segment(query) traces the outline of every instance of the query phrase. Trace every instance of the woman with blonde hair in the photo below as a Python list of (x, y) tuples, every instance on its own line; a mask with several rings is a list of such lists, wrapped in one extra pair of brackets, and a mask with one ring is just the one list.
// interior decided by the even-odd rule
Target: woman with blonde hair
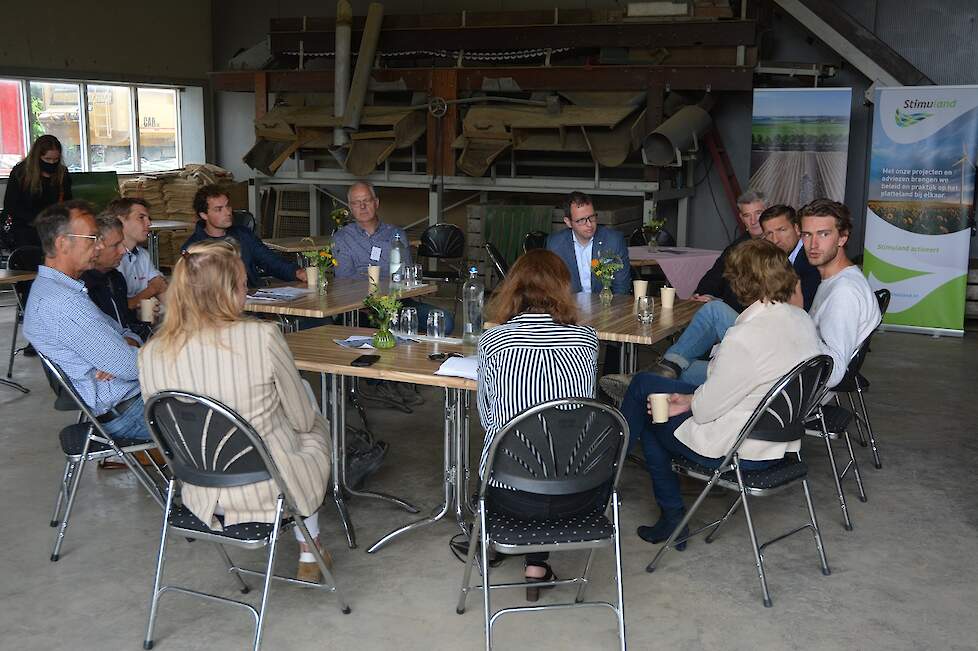
[[(548, 401), (565, 398), (594, 398), (599, 340), (594, 329), (577, 324), (577, 310), (568, 270), (561, 258), (546, 249), (530, 250), (517, 260), (496, 292), (488, 310), (489, 318), (499, 324), (482, 334), (478, 348), (478, 402), (481, 421), (486, 434), (480, 461), (480, 475), (485, 474), (488, 452), (493, 436), (513, 418), (530, 408)], [(608, 487), (571, 495), (547, 496), (515, 490), (497, 485), (490, 479), (488, 499), (494, 511), (517, 518), (541, 519), (591, 513), (607, 504)], [(526, 555), (525, 576), (530, 582), (553, 581), (554, 575), (547, 562), (548, 553)], [(539, 598), (539, 587), (526, 589), (528, 600), (535, 601)]]
[[(724, 274), (739, 302), (746, 307), (715, 349), (708, 366), (706, 382), (700, 387), (650, 373), (638, 373), (629, 385), (621, 409), (628, 423), (632, 442), (640, 440), (661, 516), (654, 525), (638, 527), (638, 535), (648, 543), (664, 542), (686, 514), (677, 477), (671, 469), (671, 456), (681, 455), (709, 468), (717, 468), (747, 421), (773, 384), (798, 364), (821, 353), (814, 324), (806, 311), (791, 302), (798, 288), (798, 278), (786, 254), (768, 240), (753, 239), (736, 246), (727, 257)], [(762, 469), (782, 460), (786, 453), (799, 450), (800, 442), (785, 443), (748, 439), (739, 450), (741, 469)], [(669, 420), (664, 423), (651, 423), (651, 394), (669, 393)], [(687, 546), (684, 541), (675, 547), (681, 552)], [(800, 303), (800, 290), (796, 299)]]
[(8, 231), (7, 236), (14, 248), (27, 245), (41, 246), (33, 221), (38, 214), (49, 206), (72, 199), (71, 179), (62, 159), (62, 145), (55, 136), (47, 134), (39, 137), (31, 147), (27, 156), (12, 169), (7, 183), (3, 205), (6, 218), (0, 226)]
[[(163, 390), (182, 390), (205, 395), (230, 407), (248, 421), (263, 439), (301, 513), (306, 515), (305, 524), (319, 546), (317, 511), (326, 495), (331, 469), (331, 447), (327, 423), (314, 407), (296, 368), (292, 355), (276, 324), (243, 317), (248, 278), (235, 244), (225, 240), (211, 240), (192, 245), (175, 264), (163, 326), (139, 353), (140, 382), (144, 399)], [(185, 484), (182, 493), (183, 504), (197, 517), (213, 529), (248, 522), (272, 523), (278, 494), (271, 480), (240, 487), (208, 488)], [(294, 531), (301, 546), (297, 578), (316, 582), (321, 574), (312, 554), (303, 544), (298, 528)]]

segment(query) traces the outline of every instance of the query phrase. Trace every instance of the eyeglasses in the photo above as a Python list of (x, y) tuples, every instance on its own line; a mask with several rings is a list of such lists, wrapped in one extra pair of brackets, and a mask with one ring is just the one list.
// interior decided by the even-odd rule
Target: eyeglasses
[(350, 207), (364, 208), (374, 203), (376, 201), (375, 197), (370, 199), (362, 200), (356, 200), (350, 201)]
[(597, 214), (591, 214), (591, 215), (580, 218), (572, 221), (577, 225), (581, 225), (593, 223), (596, 223), (597, 219)]
[(97, 244), (103, 241), (101, 235), (91, 235), (68, 233), (63, 234), (68, 237), (73, 237), (78, 238), (89, 239), (93, 240)]
[(461, 358), (463, 355), (457, 352), (439, 352), (437, 353), (430, 353), (428, 356), (429, 360), (436, 361), (443, 361), (448, 358), (457, 357)]

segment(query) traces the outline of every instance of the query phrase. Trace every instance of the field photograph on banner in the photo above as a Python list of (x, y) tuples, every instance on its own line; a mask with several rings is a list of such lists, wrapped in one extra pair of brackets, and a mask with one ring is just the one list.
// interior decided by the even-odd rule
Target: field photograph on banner
[(785, 204), (798, 208), (817, 198), (825, 198), (843, 202), (845, 193), (851, 104), (851, 89), (847, 88), (795, 89), (755, 89), (753, 97), (752, 135), (750, 188), (763, 192), (767, 197), (768, 205)]
[(864, 270), (873, 289), (889, 288), (892, 302), (883, 322), (914, 331), (953, 334), (963, 333), (968, 260), (971, 234), (969, 223), (974, 201), (976, 149), (978, 145), (978, 86), (937, 87), (939, 86), (887, 88), (877, 90), (867, 209)]

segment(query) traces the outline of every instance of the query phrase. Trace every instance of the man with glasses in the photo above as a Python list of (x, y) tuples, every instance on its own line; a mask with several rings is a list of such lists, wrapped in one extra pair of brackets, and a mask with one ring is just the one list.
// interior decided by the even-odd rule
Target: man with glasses
[(138, 380), (137, 351), (141, 341), (137, 335), (106, 315), (90, 300), (80, 276), (92, 267), (103, 246), (91, 204), (76, 200), (46, 208), (34, 221), (45, 255), (44, 264), (39, 267), (25, 310), (24, 334), (37, 350), (58, 365), (110, 435), (119, 439), (150, 440), (143, 416), (143, 407)]
[(599, 254), (611, 254), (619, 257), (624, 267), (613, 276), (611, 289), (614, 294), (628, 294), (631, 289), (631, 273), (626, 242), (622, 234), (610, 228), (598, 225), (596, 212), (591, 197), (581, 192), (572, 192), (563, 203), (564, 219), (567, 229), (551, 234), (547, 239), (546, 248), (561, 257), (570, 272), (573, 293), (600, 293), (601, 286), (591, 269), (591, 261), (598, 258)]
[(152, 331), (151, 326), (138, 320), (135, 310), (130, 307), (127, 282), (122, 272), (117, 268), (127, 252), (122, 222), (108, 209), (96, 218), (97, 227), (101, 238), (101, 249), (96, 255), (93, 268), (83, 272), (81, 279), (85, 284), (89, 299), (97, 305), (105, 314), (125, 328), (139, 335), (143, 341), (147, 340)]

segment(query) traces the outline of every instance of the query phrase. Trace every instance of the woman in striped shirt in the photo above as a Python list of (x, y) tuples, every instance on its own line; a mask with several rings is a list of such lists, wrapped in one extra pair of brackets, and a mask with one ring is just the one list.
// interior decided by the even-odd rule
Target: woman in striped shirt
[[(480, 417), (486, 436), (480, 460), (480, 476), (486, 471), (488, 450), (494, 435), (510, 421), (532, 407), (551, 400), (574, 397), (594, 398), (599, 340), (593, 328), (577, 325), (577, 309), (570, 287), (570, 277), (566, 266), (558, 256), (548, 250), (532, 250), (518, 259), (497, 291), (489, 307), (489, 317), (499, 325), (485, 332), (479, 340), (478, 397)], [(509, 489), (490, 480), (488, 498), (493, 511), (523, 519), (541, 519), (589, 513), (606, 506), (608, 487), (571, 495), (549, 496)], [(527, 554), (525, 574), (528, 580), (539, 582), (553, 580), (553, 574), (547, 562), (548, 553)], [(527, 599), (534, 601), (538, 598), (539, 588), (527, 588)]]

